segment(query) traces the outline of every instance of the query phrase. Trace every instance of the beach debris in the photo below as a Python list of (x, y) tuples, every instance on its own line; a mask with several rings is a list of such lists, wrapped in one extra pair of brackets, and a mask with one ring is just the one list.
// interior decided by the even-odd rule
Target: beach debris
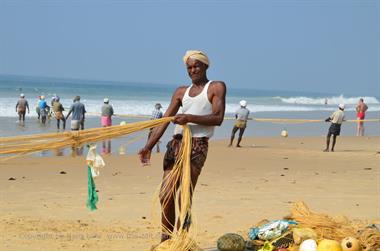
[(274, 239), (275, 240), (271, 240), (270, 244), (277, 248), (287, 248), (292, 244), (294, 243), (292, 231), (287, 231), (279, 237)]
[(66, 172), (65, 171), (61, 171), (60, 174), (66, 174)]
[(342, 249), (340, 243), (334, 240), (326, 239), (324, 239), (320, 241), (317, 248), (317, 251), (342, 251)]
[(281, 136), (285, 138), (288, 137), (288, 131), (284, 129), (284, 130), (281, 131)]
[(262, 247), (263, 248), (261, 248), (257, 251), (271, 251), (275, 249), (275, 247), (268, 241), (266, 241)]
[(370, 168), (367, 167), (362, 169), (366, 170), (372, 170), (372, 168), (371, 168)]
[(97, 192), (99, 192), (96, 188), (94, 178), (98, 177), (100, 174), (100, 169), (102, 169), (105, 165), (103, 158), (96, 152), (96, 144), (88, 145), (89, 149), (86, 159), (88, 170), (88, 191), (87, 202), (86, 206), (91, 210), (95, 210), (97, 209), (96, 205), (98, 201), (98, 196)]
[(244, 251), (245, 249), (245, 241), (243, 237), (238, 234), (232, 233), (227, 233), (220, 237), (217, 241), (217, 246), (218, 250), (223, 251)]
[(309, 228), (293, 228), (293, 237), (294, 243), (298, 245), (302, 243), (303, 241), (308, 239), (317, 240), (317, 235), (315, 231), (313, 229)]
[[(268, 222), (268, 220), (264, 220), (256, 224), (256, 226), (248, 230), (248, 239), (246, 243), (246, 250), (263, 251), (278, 251), (282, 250), (295, 251), (371, 251), (380, 250), (380, 226), (376, 223), (368, 225), (368, 221), (350, 221), (347, 217), (343, 216), (331, 217), (325, 214), (320, 214), (310, 211), (306, 204), (302, 202), (295, 202), (290, 214), (282, 218), (285, 220), (280, 220)], [(278, 227), (285, 223), (289, 223), (287, 229)], [(259, 236), (259, 230), (265, 230), (262, 235)], [(297, 224), (289, 224), (293, 222)], [(281, 231), (278, 229), (286, 229)]]
[(100, 169), (104, 167), (105, 165), (105, 163), (103, 159), (96, 151), (96, 144), (91, 144), (93, 145), (89, 145), (89, 150), (86, 159), (87, 164), (90, 166), (91, 170), (92, 177), (98, 177), (100, 174)]
[(288, 230), (289, 226), (290, 225), (294, 225), (298, 223), (294, 221), (282, 220), (275, 220), (263, 225), (258, 227), (254, 227), (249, 230), (248, 235), (251, 240), (257, 239), (266, 240), (271, 240), (280, 236), (286, 231)]
[(12, 181), (17, 179), (13, 177), (11, 177), (7, 180), (12, 180)]
[(317, 244), (315, 240), (313, 239), (306, 239), (308, 240), (304, 240), (301, 244), (299, 248), (299, 251), (317, 251)]
[(277, 249), (275, 250), (277, 251), (289, 251), (289, 249), (282, 247)]
[(119, 155), (126, 155), (126, 146), (122, 145), (121, 144), (118, 150)]
[(341, 243), (342, 251), (361, 251), (362, 249), (360, 243), (356, 238), (352, 237), (347, 237), (343, 239)]

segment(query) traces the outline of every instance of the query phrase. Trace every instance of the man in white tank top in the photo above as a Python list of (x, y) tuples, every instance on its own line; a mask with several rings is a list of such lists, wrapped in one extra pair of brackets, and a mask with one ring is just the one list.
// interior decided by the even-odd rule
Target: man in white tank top
[[(188, 124), (192, 133), (191, 176), (193, 190), (195, 187), (199, 176), (207, 156), (208, 146), (208, 140), (213, 134), (214, 126), (220, 126), (224, 120), (225, 107), (226, 85), (221, 81), (209, 81), (207, 77), (206, 72), (209, 66), (209, 60), (206, 54), (201, 51), (187, 51), (183, 59), (186, 66), (188, 74), (192, 81), (192, 85), (188, 86), (182, 86), (176, 89), (172, 97), (171, 102), (163, 117), (175, 116), (173, 123), (180, 125)], [(181, 143), (182, 134), (175, 134), (172, 140), (168, 142), (163, 166), (164, 172), (163, 179), (163, 183), (160, 194), (161, 206), (164, 200), (170, 201), (162, 209), (162, 221), (163, 229), (161, 241), (164, 241), (170, 238), (168, 231), (173, 233), (175, 222), (175, 199), (173, 194), (169, 192), (173, 186), (177, 186), (177, 184), (163, 184), (168, 181), (165, 179), (172, 169)], [(151, 150), (161, 137), (170, 123), (168, 123), (154, 129), (151, 136), (144, 147), (139, 152), (140, 160), (143, 165), (149, 165)], [(188, 228), (192, 219), (187, 219), (182, 223), (178, 222), (177, 227)], [(177, 113), (182, 106), (183, 114), (177, 114)], [(169, 186), (169, 189), (162, 189)]]

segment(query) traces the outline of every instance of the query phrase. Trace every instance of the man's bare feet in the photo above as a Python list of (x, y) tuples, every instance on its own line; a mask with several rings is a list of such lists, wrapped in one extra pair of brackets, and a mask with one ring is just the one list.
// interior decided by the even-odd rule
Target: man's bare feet
[(239, 145), (236, 145), (236, 147), (241, 148), (243, 146)]
[(323, 152), (329, 152), (329, 149), (324, 149)]

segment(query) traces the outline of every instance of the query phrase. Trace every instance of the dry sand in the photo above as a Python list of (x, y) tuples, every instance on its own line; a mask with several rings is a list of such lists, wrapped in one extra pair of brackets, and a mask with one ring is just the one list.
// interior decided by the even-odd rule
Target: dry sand
[[(209, 155), (197, 186), (195, 194), (194, 208), (198, 222), (198, 238), (200, 246), (207, 250), (214, 250), (217, 238), (226, 232), (235, 232), (243, 234), (254, 224), (263, 219), (278, 219), (288, 214), (294, 201), (304, 200), (313, 211), (327, 213), (331, 215), (344, 215), (352, 219), (375, 221), (380, 220), (380, 137), (339, 137), (335, 153), (325, 153), (321, 151), (325, 143), (324, 137), (301, 137), (296, 138), (252, 138), (243, 140), (243, 148), (227, 148), (227, 141), (214, 141), (210, 143)], [(110, 156), (105, 158), (106, 165), (96, 182), (100, 200), (98, 204), (98, 210), (91, 212), (85, 206), (87, 194), (87, 171), (84, 158), (57, 157), (39, 158), (30, 157), (0, 163), (0, 250), (12, 251), (35, 250), (116, 250), (148, 250), (152, 242), (158, 242), (157, 234), (152, 233), (151, 205), (153, 195), (159, 184), (162, 173), (162, 154), (155, 154), (152, 158), (152, 165), (148, 167), (140, 167), (137, 156)]]

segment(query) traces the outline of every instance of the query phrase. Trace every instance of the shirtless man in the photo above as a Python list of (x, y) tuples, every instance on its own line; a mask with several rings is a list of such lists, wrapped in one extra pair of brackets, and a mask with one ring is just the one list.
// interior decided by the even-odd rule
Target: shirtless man
[[(173, 123), (180, 125), (188, 124), (192, 134), (191, 175), (192, 188), (195, 188), (199, 176), (207, 156), (209, 138), (213, 135), (214, 127), (222, 125), (225, 111), (226, 84), (221, 81), (210, 81), (207, 77), (206, 72), (209, 66), (209, 60), (206, 54), (200, 51), (187, 51), (183, 59), (186, 66), (188, 74), (192, 81), (192, 85), (188, 86), (182, 86), (176, 89), (172, 97), (171, 102), (163, 117), (175, 116)], [(175, 134), (172, 140), (168, 142), (163, 165), (164, 172), (163, 177), (163, 182), (160, 193), (160, 200), (162, 207), (162, 217), (161, 221), (163, 226), (161, 240), (162, 242), (170, 238), (170, 234), (174, 229), (176, 216), (175, 213), (175, 200), (174, 196), (170, 191), (172, 187), (179, 184), (169, 184), (171, 188), (165, 189), (169, 182), (166, 178), (172, 169), (181, 143), (182, 134)], [(154, 129), (145, 146), (139, 152), (140, 160), (143, 165), (149, 164), (150, 154), (152, 149), (166, 130), (169, 123), (163, 125)], [(181, 228), (186, 228), (191, 224), (191, 219), (187, 219), (184, 223), (176, 223), (182, 224)], [(176, 114), (181, 106), (184, 114)], [(165, 199), (170, 203), (164, 204)], [(177, 228), (181, 227), (177, 224)]]
[(368, 109), (368, 107), (364, 102), (363, 98), (360, 98), (358, 103), (356, 107), (357, 117), (358, 122), (357, 123), (357, 136), (364, 136), (364, 123), (365, 122), (361, 121), (365, 119), (365, 113)]

